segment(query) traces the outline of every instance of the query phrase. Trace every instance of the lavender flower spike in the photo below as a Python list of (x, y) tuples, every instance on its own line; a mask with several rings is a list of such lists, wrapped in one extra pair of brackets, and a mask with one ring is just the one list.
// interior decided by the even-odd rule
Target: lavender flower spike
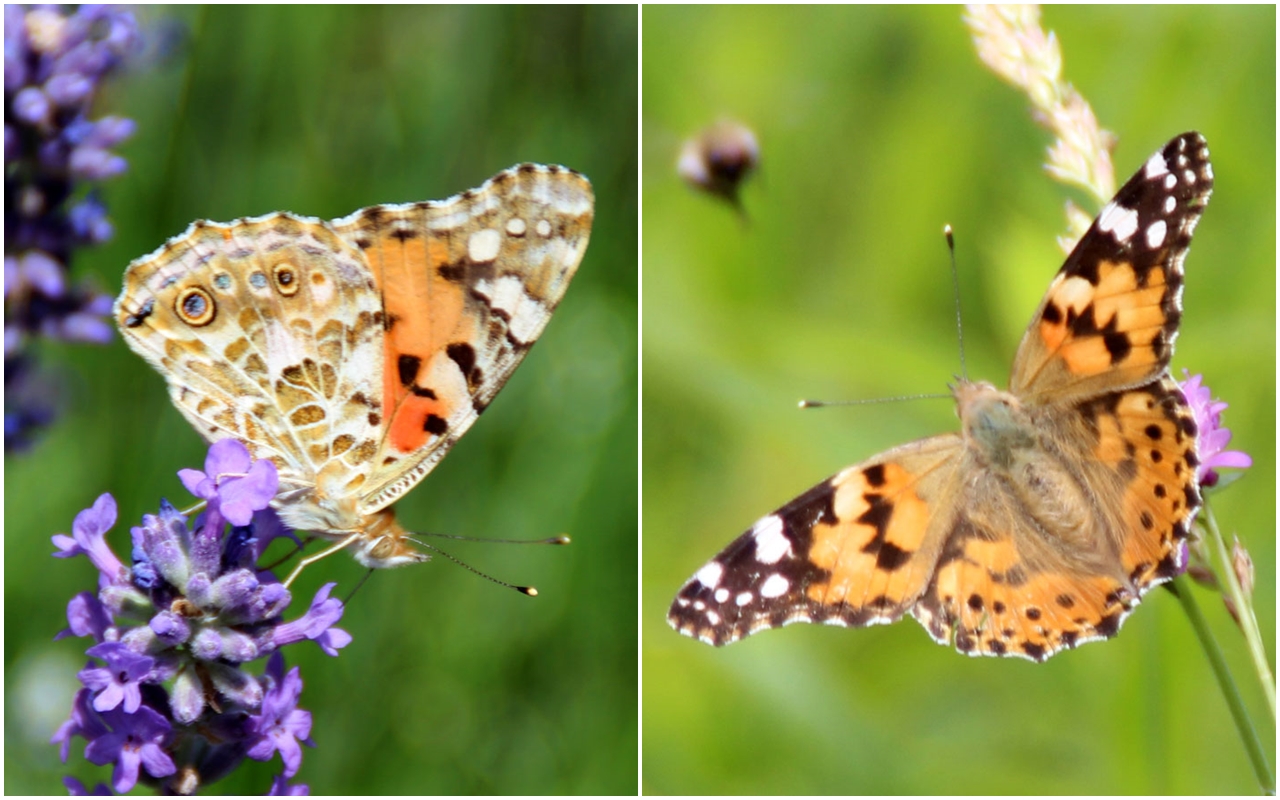
[(112, 229), (95, 184), (127, 171), (127, 160), (110, 150), (134, 134), (134, 122), (116, 115), (90, 120), (100, 84), (140, 43), (136, 21), (128, 9), (90, 4), (64, 9), (54, 5), (24, 6), (8, 3), (4, 8), (5, 148), (5, 450), (18, 450), (31, 445), (36, 431), (54, 420), (60, 398), (58, 383), (47, 378), (32, 343), (40, 339), (101, 343), (109, 342), (114, 330), (107, 320), (112, 300), (91, 282), (72, 281), (71, 270), (78, 250), (110, 239)]
[[(293, 597), (271, 573), (256, 566), (259, 542), (285, 531), (269, 507), (279, 481), (271, 461), (255, 462), (241, 443), (226, 440), (211, 447), (203, 471), (184, 470), (184, 482), (210, 506), (193, 525), (167, 501), (132, 528), (131, 567), (119, 561), (105, 539), (117, 516), (115, 500), (106, 494), (77, 516), (72, 535), (54, 536), (59, 558), (86, 554), (101, 571), (97, 593), (81, 592), (67, 606), (68, 629), (59, 634), (90, 637), (87, 654), (97, 660), (78, 673), (84, 687), (76, 694), (71, 716), (53, 737), (65, 761), (73, 737), (86, 739), (85, 757), (98, 765), (114, 764), (112, 788), (123, 793), (141, 782), (167, 793), (192, 793), (228, 774), (248, 758), (270, 760), (279, 751), (286, 770), (271, 788), (277, 794), (306, 794), (307, 787), (286, 782), (300, 770), (303, 744), (311, 745), (311, 714), (297, 707), (303, 682), (297, 667), (286, 674), (280, 647), (311, 639), (331, 656), (351, 641), (349, 633), (334, 627), (343, 614), (342, 601), (329, 596), (334, 584), (321, 588), (302, 617), (285, 623), (283, 617)], [(254, 673), (249, 663), (271, 654), (265, 675)], [(246, 524), (228, 530), (228, 517)], [(78, 793), (86, 790), (79, 782), (67, 786)]]

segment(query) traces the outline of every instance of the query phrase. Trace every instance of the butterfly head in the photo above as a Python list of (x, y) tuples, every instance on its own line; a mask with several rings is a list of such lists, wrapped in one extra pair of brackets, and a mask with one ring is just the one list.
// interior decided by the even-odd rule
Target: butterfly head
[(957, 404), (957, 413), (961, 420), (965, 439), (976, 452), (983, 454), (988, 462), (996, 465), (1007, 466), (1019, 460), (1018, 452), (1036, 447), (1037, 441), (1034, 424), (1015, 395), (998, 389), (986, 381), (973, 382), (961, 381), (952, 388)]
[(409, 546), (409, 534), (396, 521), (393, 509), (387, 508), (366, 517), (361, 531), (363, 535), (354, 547), (353, 556), (360, 564), (371, 569), (387, 568), (428, 561), (430, 556)]

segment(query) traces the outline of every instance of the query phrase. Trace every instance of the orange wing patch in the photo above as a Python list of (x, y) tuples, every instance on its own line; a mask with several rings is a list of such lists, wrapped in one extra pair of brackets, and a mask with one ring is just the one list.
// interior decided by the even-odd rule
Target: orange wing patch
[(1158, 342), (1166, 320), (1164, 305), (1168, 289), (1160, 272), (1147, 273), (1141, 286), (1132, 264), (1104, 262), (1099, 266), (1097, 286), (1080, 276), (1065, 276), (1049, 293), (1040, 319), (1039, 334), (1047, 351), (1061, 359), (1070, 373), (1080, 376), (1097, 375), (1116, 369), (1138, 370), (1156, 365), (1164, 353)]
[(1154, 583), (1176, 576), (1183, 566), (1181, 546), (1189, 534), (1190, 519), (1201, 504), (1195, 469), (1199, 463), (1195, 448), (1196, 425), (1184, 398), (1172, 378), (1166, 377), (1152, 385), (1120, 395), (1109, 413), (1097, 413), (1096, 420), (1100, 434), (1095, 452), (1098, 462), (1127, 479), (1118, 518), (1124, 534), (1121, 556), (1124, 572), (1141, 593)]
[(460, 374), (456, 363), (444, 364), (450, 342), (470, 340), (473, 332), (465, 326), (466, 298), (462, 284), (444, 277), (450, 270), (461, 271), (466, 267), (453, 261), (446, 242), (426, 238), (426, 231), (415, 226), (399, 225), (385, 227), (366, 253), (383, 298), (386, 332), (384, 366), (383, 414), (389, 419), (388, 437), (391, 448), (399, 454), (411, 453), (449, 432), (449, 421), (455, 410), (449, 403), (468, 396), (466, 378)]
[(811, 600), (825, 606), (847, 605), (856, 609), (899, 609), (919, 596), (932, 570), (926, 559), (915, 559), (928, 530), (931, 514), (927, 502), (916, 492), (920, 476), (910, 473), (899, 464), (890, 462), (852, 469), (832, 479), (834, 519), (814, 524), (808, 560), (831, 576), (828, 580), (811, 582), (806, 593)]
[(936, 578), (912, 613), (937, 642), (954, 646), (960, 652), (972, 655), (1019, 656), (1041, 662), (1060, 650), (1113, 635), (1137, 598), (1114, 578), (1044, 572), (1029, 574), (1017, 558), (1011, 538), (998, 543), (1008, 569), (1002, 572), (990, 569), (981, 561), (983, 549), (962, 545), (954, 560), (939, 566)]

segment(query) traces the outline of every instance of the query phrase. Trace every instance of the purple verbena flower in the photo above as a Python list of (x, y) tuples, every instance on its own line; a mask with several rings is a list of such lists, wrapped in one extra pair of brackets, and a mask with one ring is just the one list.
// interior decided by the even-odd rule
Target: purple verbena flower
[(1184, 369), (1184, 381), (1180, 382), (1180, 387), (1194, 415), (1197, 428), (1197, 445), (1200, 461), (1197, 470), (1197, 478), (1203, 487), (1212, 487), (1218, 483), (1217, 468), (1230, 468), (1243, 469), (1252, 466), (1252, 458), (1244, 452), (1226, 450), (1232, 435), (1231, 431), (1221, 423), (1220, 414), (1228, 407), (1227, 403), (1211, 400), (1212, 392), (1202, 382), (1203, 376), (1199, 374), (1191, 376)]
[[(98, 764), (114, 763), (113, 788), (124, 793), (141, 780), (172, 793), (189, 793), (229, 772), (248, 757), (266, 761), (280, 751), (287, 779), (297, 773), (303, 756), (299, 742), (310, 745), (311, 714), (296, 707), (302, 685), (297, 667), (285, 675), (281, 647), (309, 639), (334, 656), (352, 637), (334, 626), (343, 615), (342, 602), (330, 596), (334, 583), (320, 588), (304, 615), (287, 623), (283, 618), (292, 596), (270, 571), (257, 568), (258, 542), (286, 531), (269, 507), (279, 480), (271, 462), (255, 462), (240, 443), (226, 440), (211, 447), (203, 472), (183, 470), (183, 481), (209, 504), (207, 511), (192, 524), (167, 501), (131, 529), (131, 568), (111, 551), (106, 538), (117, 517), (116, 501), (107, 493), (76, 517), (72, 535), (53, 536), (59, 558), (86, 555), (99, 570), (99, 592), (78, 594), (67, 606), (68, 628), (58, 635), (89, 637), (88, 655), (97, 660), (78, 673), (83, 686), (74, 700), (72, 714), (53, 737), (65, 759), (72, 737), (87, 739), (86, 757)], [(265, 676), (249, 672), (248, 663), (272, 655)], [(281, 791), (305, 794), (306, 788), (278, 784)], [(227, 517), (245, 524), (228, 530)]]
[(264, 696), (260, 714), (250, 716), (251, 728), (255, 739), (247, 751), (248, 757), (260, 761), (268, 761), (278, 750), (284, 764), (283, 778), (292, 778), (300, 767), (302, 753), (299, 742), (314, 747), (314, 743), (309, 739), (312, 721), (310, 712), (297, 709), (297, 701), (303, 687), (298, 666), (291, 669), (287, 675), (283, 675), (283, 657), (277, 652), (268, 661), (266, 677), (271, 687)]

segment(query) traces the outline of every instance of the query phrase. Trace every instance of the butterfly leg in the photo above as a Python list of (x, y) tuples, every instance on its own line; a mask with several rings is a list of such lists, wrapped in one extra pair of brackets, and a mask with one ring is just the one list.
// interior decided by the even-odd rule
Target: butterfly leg
[(362, 537), (364, 533), (356, 531), (332, 546), (320, 552), (302, 559), (293, 570), (287, 579), (283, 582), (283, 586), (287, 589), (305, 567), (347, 547)]

